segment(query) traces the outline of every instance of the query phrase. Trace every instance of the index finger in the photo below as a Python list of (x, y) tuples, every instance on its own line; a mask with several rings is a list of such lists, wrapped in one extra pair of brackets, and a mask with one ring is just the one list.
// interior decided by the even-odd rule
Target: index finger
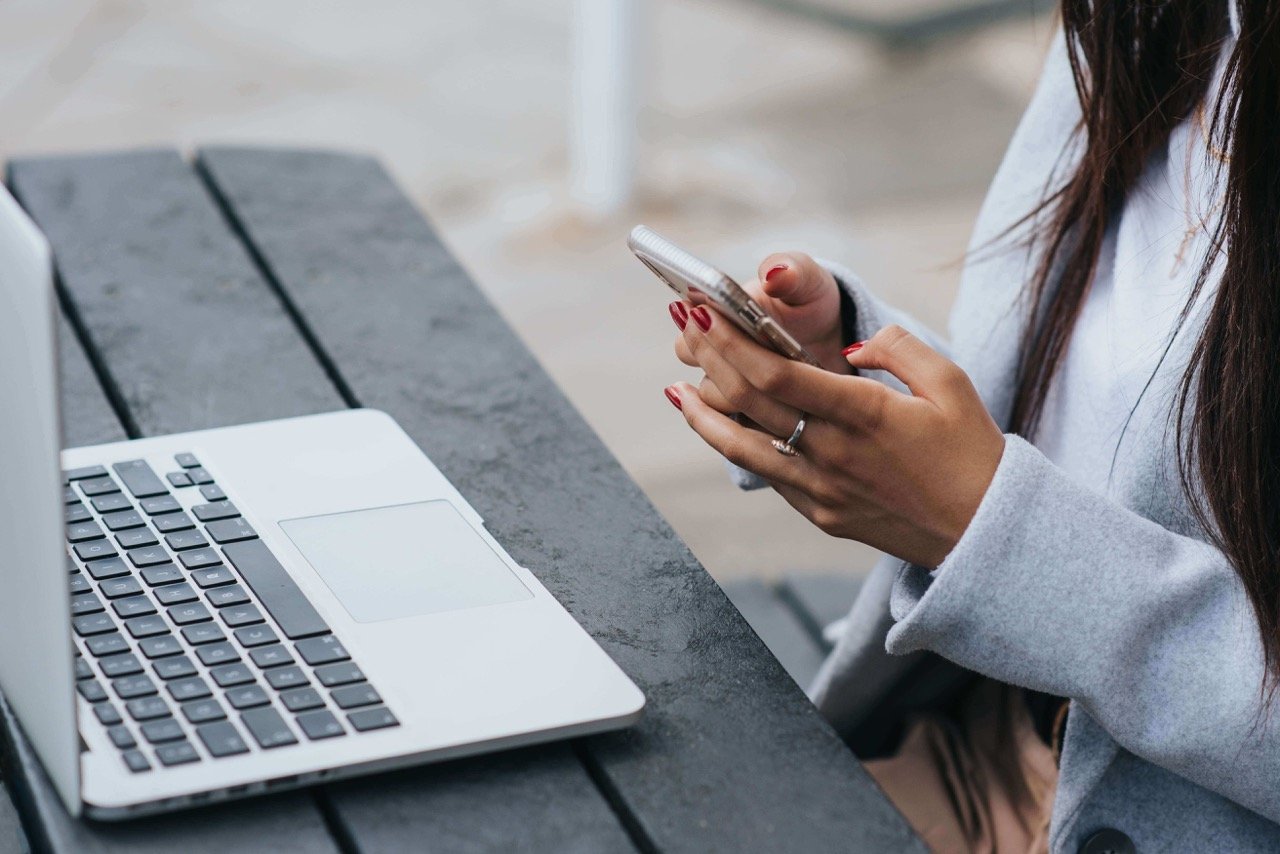
[(860, 428), (877, 423), (891, 395), (898, 394), (877, 381), (857, 376), (842, 375), (789, 359), (761, 345), (716, 311), (698, 307), (691, 312), (692, 321), (686, 326), (685, 336), (695, 357), (699, 346), (712, 346), (726, 362), (735, 367), (749, 384), (770, 397), (804, 412), (834, 423)]

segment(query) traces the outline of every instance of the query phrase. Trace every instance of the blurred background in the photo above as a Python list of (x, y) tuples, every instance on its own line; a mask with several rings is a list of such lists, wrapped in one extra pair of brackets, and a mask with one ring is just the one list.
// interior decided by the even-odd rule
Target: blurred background
[(772, 493), (737, 494), (718, 462), (661, 395), (665, 384), (696, 377), (672, 358), (668, 292), (625, 249), (625, 234), (636, 221), (651, 225), (741, 279), (750, 278), (765, 253), (793, 248), (848, 263), (887, 299), (944, 328), (973, 218), (1032, 88), (1055, 23), (1043, 0), (257, 0), (0, 0), (0, 156), (155, 145), (188, 147), (213, 142), (320, 146), (375, 153), (423, 208), (483, 289), (708, 569), (720, 580), (795, 572), (864, 572), (876, 557), (870, 549), (821, 535)]

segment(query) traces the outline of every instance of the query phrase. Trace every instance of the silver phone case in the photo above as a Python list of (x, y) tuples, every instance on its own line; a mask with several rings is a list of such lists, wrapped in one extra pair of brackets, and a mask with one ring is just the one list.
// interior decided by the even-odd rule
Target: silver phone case
[(628, 246), (636, 257), (678, 294), (695, 305), (710, 304), (741, 328), (759, 343), (789, 358), (819, 367), (819, 362), (788, 333), (732, 278), (643, 225), (638, 225), (629, 233)]

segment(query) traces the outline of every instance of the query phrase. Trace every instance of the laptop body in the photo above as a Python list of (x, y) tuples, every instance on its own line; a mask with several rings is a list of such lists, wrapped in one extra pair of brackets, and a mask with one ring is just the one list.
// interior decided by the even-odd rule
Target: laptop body
[(608, 730), (637, 721), (645, 700), (638, 689), (545, 589), (488, 534), (479, 515), (387, 414), (356, 410), (65, 450), (59, 457), (54, 294), (50, 250), (37, 228), (0, 188), (0, 398), (7, 402), (0, 426), (0, 537), (12, 559), (1, 567), (0, 622), (11, 641), (0, 648), (0, 687), (70, 813), (113, 820), (397, 767)]

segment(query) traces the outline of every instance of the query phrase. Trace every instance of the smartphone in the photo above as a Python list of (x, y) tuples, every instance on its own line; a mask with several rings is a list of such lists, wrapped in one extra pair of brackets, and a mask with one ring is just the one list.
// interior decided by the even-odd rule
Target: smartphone
[(710, 305), (733, 322), (759, 343), (788, 358), (821, 367), (816, 358), (809, 353), (780, 325), (731, 277), (642, 225), (638, 225), (629, 233), (628, 246), (637, 258), (681, 297), (696, 305)]

